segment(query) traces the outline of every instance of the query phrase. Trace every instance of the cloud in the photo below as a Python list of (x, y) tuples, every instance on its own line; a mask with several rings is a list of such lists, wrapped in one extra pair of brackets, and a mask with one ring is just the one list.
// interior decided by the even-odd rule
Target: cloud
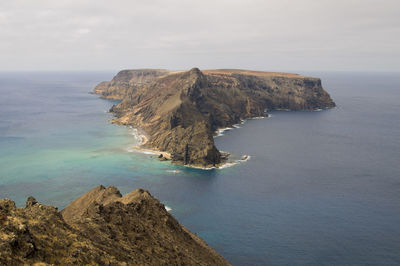
[(81, 69), (88, 70), (145, 67), (162, 67), (179, 69), (197, 66), (204, 68), (232, 67), (239, 68), (255, 68), (263, 70), (382, 70), (400, 71), (400, 64), (396, 59), (400, 54), (400, 19), (397, 13), (400, 7), (399, 1), (355, 0), (296, 0), (205, 0), (201, 1), (181, 0), (155, 0), (139, 1), (117, 0), (112, 2), (103, 0), (34, 0), (0, 1), (0, 70)]
[(89, 33), (90, 33), (91, 30), (87, 28), (80, 28), (76, 30), (76, 33), (79, 35), (85, 35)]

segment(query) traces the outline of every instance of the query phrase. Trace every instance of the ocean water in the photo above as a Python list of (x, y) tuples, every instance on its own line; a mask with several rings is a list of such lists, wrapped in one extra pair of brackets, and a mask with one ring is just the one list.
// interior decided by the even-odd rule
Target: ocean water
[(78, 196), (99, 184), (117, 186), (123, 194), (139, 187), (147, 189), (169, 207), (172, 214), (184, 225), (199, 235), (234, 265), (400, 265), (400, 73), (302, 73), (320, 77), (324, 87), (338, 104), (337, 108), (316, 112), (295, 112), (275, 111), (270, 118), (249, 120), (238, 128), (226, 131), (224, 135), (215, 139), (219, 149), (232, 153), (236, 157), (246, 154), (251, 156), (250, 160), (225, 169), (203, 170), (181, 167), (158, 161), (151, 155), (135, 152), (132, 148), (137, 142), (134, 129), (109, 124), (112, 115), (106, 112), (115, 102), (100, 99), (88, 93), (99, 81), (111, 79), (114, 73), (99, 72), (39, 73), (2, 73), (0, 78), (0, 198), (12, 198), (20, 207), (31, 194), (43, 203), (63, 207)]

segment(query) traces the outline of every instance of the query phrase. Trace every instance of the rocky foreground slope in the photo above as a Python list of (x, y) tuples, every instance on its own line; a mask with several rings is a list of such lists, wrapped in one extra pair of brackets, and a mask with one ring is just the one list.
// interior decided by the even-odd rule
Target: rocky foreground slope
[(267, 116), (267, 111), (277, 109), (304, 110), (310, 110), (330, 108), (335, 106), (328, 93), (323, 90), (320, 79), (293, 74), (264, 72), (241, 70), (210, 70), (200, 71), (197, 67), (187, 71), (176, 71), (145, 69), (120, 71), (110, 82), (102, 82), (94, 89), (95, 93), (101, 94), (103, 98), (123, 100), (110, 110), (116, 114), (115, 123), (138, 127), (143, 130), (148, 137), (146, 147), (170, 153), (172, 162), (180, 164), (206, 167), (217, 166), (223, 162), (224, 158), (215, 146), (213, 138), (214, 133), (217, 129), (231, 126), (238, 123), (243, 119), (262, 116)]
[(139, 189), (123, 196), (115, 187), (107, 187), (99, 186), (85, 194), (70, 204), (61, 212), (55, 207), (42, 205), (30, 196), (26, 203), (26, 208), (17, 208), (12, 200), (6, 199), (0, 200), (0, 265), (14, 265), (42, 263), (48, 264), (75, 265), (89, 264), (94, 265), (228, 265), (230, 264), (198, 237), (182, 226), (166, 211), (164, 205), (154, 198), (146, 191)]

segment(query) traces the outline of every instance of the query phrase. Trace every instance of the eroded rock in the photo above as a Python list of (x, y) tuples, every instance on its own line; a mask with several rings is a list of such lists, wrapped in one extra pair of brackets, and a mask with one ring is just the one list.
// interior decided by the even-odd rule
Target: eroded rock
[(113, 106), (112, 111), (116, 116), (114, 123), (139, 127), (150, 137), (145, 147), (167, 152), (171, 155), (172, 162), (179, 164), (206, 167), (219, 166), (225, 159), (214, 145), (213, 135), (216, 129), (230, 127), (247, 118), (267, 116), (267, 111), (277, 109), (300, 110), (311, 110), (328, 108), (336, 106), (327, 92), (323, 90), (320, 79), (293, 74), (263, 72), (243, 70), (210, 70), (200, 71), (197, 67), (187, 71), (147, 70), (123, 70), (109, 83), (100, 83), (94, 91), (103, 97), (123, 100), (120, 104)]
[(135, 190), (123, 196), (115, 187), (108, 187), (98, 186), (71, 203), (61, 212), (55, 207), (42, 205), (32, 197), (28, 198), (26, 208), (16, 208), (14, 202), (8, 199), (0, 200), (0, 265), (43, 264), (80, 265), (85, 264), (100, 265), (229, 265), (229, 263), (199, 238), (181, 225), (165, 210), (165, 206), (152, 196), (148, 191), (141, 189)]

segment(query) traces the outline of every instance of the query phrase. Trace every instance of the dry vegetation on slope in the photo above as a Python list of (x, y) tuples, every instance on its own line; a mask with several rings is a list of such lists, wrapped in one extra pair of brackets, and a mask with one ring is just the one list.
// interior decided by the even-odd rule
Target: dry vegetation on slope
[(0, 265), (25, 265), (39, 263), (69, 265), (81, 265), (85, 264), (96, 265), (229, 265), (229, 263), (198, 237), (182, 226), (166, 211), (164, 205), (154, 198), (146, 190), (138, 189), (124, 196), (114, 187), (108, 187), (98, 186), (71, 203), (61, 213), (54, 207), (40, 204), (32, 197), (28, 198), (25, 208), (17, 208), (12, 200), (6, 199), (0, 201)]
[(166, 70), (125, 70), (118, 73), (110, 83), (100, 83), (94, 91), (101, 94), (105, 98), (119, 99), (123, 101), (110, 110), (116, 114), (115, 123), (134, 126), (142, 129), (149, 137), (146, 147), (170, 153), (174, 163), (204, 167), (217, 166), (223, 162), (223, 157), (214, 145), (213, 134), (219, 128), (227, 127), (237, 123), (242, 119), (267, 115), (267, 111), (275, 109), (308, 110), (329, 108), (335, 106), (328, 93), (323, 90), (320, 79), (293, 74), (265, 72), (245, 70), (206, 70), (202, 72), (195, 68), (189, 71), (170, 72)]

